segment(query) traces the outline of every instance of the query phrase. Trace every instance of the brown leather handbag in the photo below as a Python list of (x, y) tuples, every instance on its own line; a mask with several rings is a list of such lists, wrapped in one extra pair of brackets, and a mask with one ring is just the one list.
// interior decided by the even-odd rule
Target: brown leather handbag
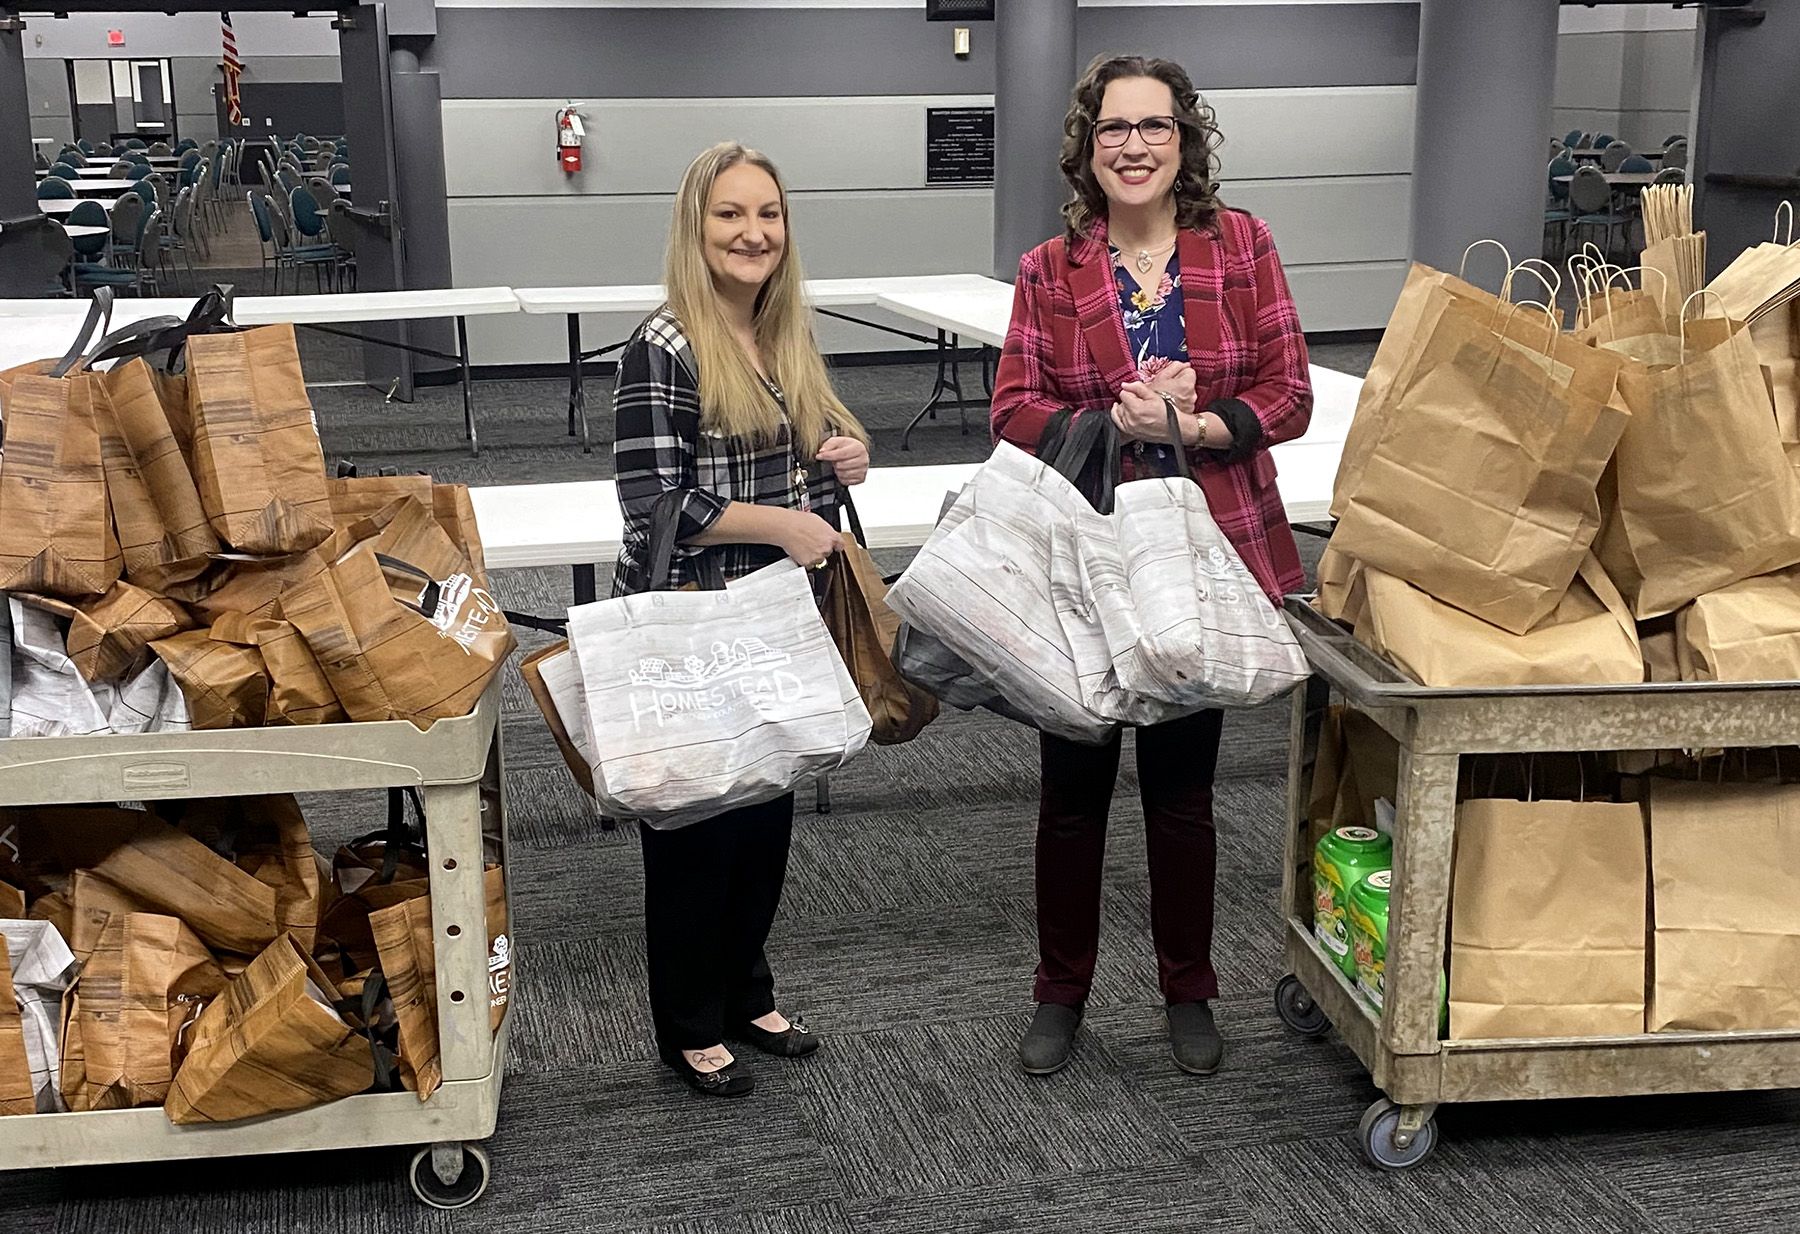
[(863, 529), (847, 493), (843, 494), (842, 507), (852, 527), (843, 537), (843, 550), (832, 555), (825, 571), (821, 602), (822, 617), (872, 719), (871, 739), (882, 746), (908, 742), (938, 715), (938, 699), (901, 676), (892, 659), (900, 619), (886, 604), (887, 583), (863, 545)]

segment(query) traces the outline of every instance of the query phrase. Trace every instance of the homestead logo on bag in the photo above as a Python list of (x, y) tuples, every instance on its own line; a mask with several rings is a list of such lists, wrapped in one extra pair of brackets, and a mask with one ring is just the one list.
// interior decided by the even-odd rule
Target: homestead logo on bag
[(490, 999), (491, 1008), (503, 1008), (508, 1001), (510, 989), (510, 944), (508, 936), (503, 933), (494, 938), (488, 960)]
[(760, 707), (770, 700), (786, 703), (798, 700), (806, 692), (800, 677), (782, 669), (791, 662), (791, 655), (754, 637), (742, 637), (730, 643), (714, 641), (710, 661), (698, 655), (686, 655), (678, 666), (658, 657), (641, 658), (636, 669), (628, 671), (629, 684), (649, 688), (630, 692), (634, 727), (642, 728), (646, 718), (654, 718), (659, 727), (688, 714), (708, 714), (740, 706)]
[(493, 619), (502, 609), (487, 591), (474, 585), (471, 575), (457, 572), (439, 583), (439, 599), (435, 612), (429, 617), (442, 636), (454, 642), (467, 654), (472, 654), (473, 645)]

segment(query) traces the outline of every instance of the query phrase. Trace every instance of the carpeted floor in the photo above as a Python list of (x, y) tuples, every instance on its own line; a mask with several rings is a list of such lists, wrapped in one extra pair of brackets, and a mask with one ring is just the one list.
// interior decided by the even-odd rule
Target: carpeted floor
[[(834, 813), (799, 812), (787, 892), (770, 950), (784, 1004), (826, 1039), (822, 1052), (799, 1063), (751, 1057), (759, 1088), (746, 1102), (699, 1099), (655, 1061), (647, 1028), (639, 855), (630, 830), (604, 832), (563, 767), (515, 672), (508, 674), (505, 711), (514, 921), (520, 961), (490, 1194), (454, 1216), (421, 1207), (403, 1182), (400, 1150), (0, 1174), (0, 1230), (148, 1234), (396, 1234), (401, 1231), (604, 1231), (619, 1234), (888, 1234), (1065, 1230), (1150, 1234), (1154, 1231), (1643, 1231), (1790, 1229), (1800, 1212), (1791, 1166), (1800, 1101), (1786, 1094), (1444, 1108), (1438, 1156), (1408, 1176), (1381, 1175), (1362, 1164), (1351, 1133), (1377, 1090), (1340, 1042), (1297, 1040), (1272, 1011), (1287, 715), (1283, 705), (1229, 717), (1218, 796), (1220, 1021), (1229, 1043), (1224, 1069), (1209, 1080), (1179, 1074), (1169, 1061), (1150, 944), (1143, 839), (1129, 756), (1114, 801), (1099, 975), (1073, 1065), (1047, 1080), (1020, 1075), (1012, 1051), (1029, 1015), (1036, 743), (1029, 731), (986, 714), (949, 713), (909, 746), (870, 749), (833, 780)], [(367, 389), (314, 392), (328, 454), (482, 484), (608, 475), (606, 451), (585, 458), (563, 433), (560, 382), (482, 383), (483, 457), (460, 449), (460, 401), (455, 389), (428, 389), (414, 406), (385, 405)], [(910, 459), (893, 449), (899, 427), (929, 389), (930, 369), (913, 365), (839, 371), (845, 399), (875, 430), (878, 462), (975, 460), (987, 451), (978, 411), (968, 438), (948, 419), (922, 428)], [(506, 604), (548, 614), (568, 604), (568, 572), (541, 569), (497, 576)], [(322, 846), (367, 828), (379, 802), (353, 794), (307, 801)], [(345, 377), (343, 345), (307, 338), (309, 374)], [(1315, 360), (1361, 373), (1372, 349), (1319, 347)]]

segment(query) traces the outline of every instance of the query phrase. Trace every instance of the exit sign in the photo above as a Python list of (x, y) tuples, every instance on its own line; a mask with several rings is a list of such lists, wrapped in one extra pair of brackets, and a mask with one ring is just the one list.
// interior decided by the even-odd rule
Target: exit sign
[(123, 30), (109, 30), (107, 33), (107, 42), (110, 47), (122, 47), (125, 43), (125, 38)]

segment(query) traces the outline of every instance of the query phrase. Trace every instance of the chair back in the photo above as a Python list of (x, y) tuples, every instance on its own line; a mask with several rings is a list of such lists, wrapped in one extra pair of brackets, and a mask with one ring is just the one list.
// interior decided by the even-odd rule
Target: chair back
[(73, 198), (77, 195), (68, 181), (53, 174), (48, 176), (37, 185), (36, 200), (66, 199)]
[(194, 207), (194, 189), (188, 188), (182, 190), (177, 197), (172, 215), (173, 235), (186, 241), (192, 230), (192, 215)]
[(166, 157), (172, 154), (172, 148), (167, 142), (159, 141), (150, 145), (147, 149), (147, 153), (152, 156)]
[(41, 151), (34, 153), (34, 165), (37, 170), (48, 170), (50, 165), (49, 161)]
[(260, 241), (265, 244), (273, 244), (274, 236), (270, 218), (272, 211), (266, 196), (252, 191), (246, 193)]
[(71, 243), (60, 223), (49, 217), (7, 226), (0, 234), (0, 297), (38, 298), (51, 294), (67, 294), (61, 282), (61, 273), (69, 264), (73, 255)]
[(189, 148), (181, 157), (179, 165), (183, 170), (196, 165), (203, 159), (196, 148)]
[(285, 193), (290, 193), (300, 187), (300, 182), (295, 172), (285, 165), (277, 170), (277, 178)]
[(98, 156), (104, 158), (115, 156), (115, 150), (113, 146), (107, 143), (99, 143), (96, 148), (95, 153)]
[(111, 241), (115, 246), (135, 246), (138, 231), (145, 214), (147, 204), (135, 190), (120, 196), (110, 215)]
[(350, 167), (346, 164), (340, 163), (331, 167), (329, 175), (330, 181), (334, 186), (352, 184)]
[(267, 218), (271, 231), (272, 243), (278, 252), (284, 252), (291, 247), (291, 235), (286, 220), (278, 209), (274, 208), (272, 199), (269, 199), (270, 207), (267, 211)]
[(86, 139), (79, 139), (76, 143), (77, 147), (85, 154), (90, 154), (94, 153), (95, 149), (94, 145)]
[(184, 152), (190, 150), (198, 149), (198, 142), (191, 138), (184, 138), (175, 145), (175, 152)]
[(1603, 150), (1617, 139), (1615, 136), (1609, 133), (1602, 133), (1595, 136), (1593, 143), (1594, 148)]
[(320, 213), (320, 205), (310, 190), (303, 186), (291, 190), (289, 197), (290, 208), (296, 231), (309, 240), (321, 237), (325, 229), (324, 220)]
[(110, 178), (121, 179), (129, 178), (131, 171), (135, 165), (129, 161), (121, 159), (113, 164), (108, 173)]
[(317, 202), (321, 203), (321, 208), (325, 208), (341, 194), (332, 183), (323, 177), (315, 175), (308, 178), (307, 186)]
[(135, 181), (140, 181), (147, 178), (153, 174), (153, 169), (149, 163), (134, 163), (125, 178)]
[(75, 166), (59, 159), (47, 170), (50, 176), (70, 181), (78, 179), (78, 172)]
[(1686, 139), (1681, 139), (1671, 143), (1665, 148), (1662, 163), (1664, 168), (1684, 169), (1688, 166), (1689, 145)]
[[(97, 200), (80, 201), (67, 217), (67, 224), (71, 226), (96, 227), (108, 227), (107, 211)], [(92, 235), (72, 239), (74, 252), (84, 258), (91, 258), (104, 252), (110, 239), (110, 235)]]
[(331, 202), (328, 209), (331, 222), (330, 234), (336, 245), (352, 256), (356, 254), (358, 233), (356, 225), (349, 217), (351, 205), (347, 199), (339, 198)]
[(1576, 167), (1575, 161), (1566, 154), (1561, 154), (1549, 163), (1547, 172), (1551, 197), (1558, 202), (1566, 201), (1569, 189), (1567, 184), (1558, 182), (1558, 177), (1571, 176), (1575, 173)]
[(1687, 180), (1686, 169), (1681, 167), (1664, 167), (1657, 172), (1653, 182), (1657, 184), (1685, 184)]
[(129, 138), (123, 144), (128, 148), (141, 151), (147, 149), (147, 143), (141, 139), (137, 138)]
[(1569, 186), (1569, 197), (1572, 205), (1579, 212), (1588, 214), (1605, 212), (1610, 202), (1610, 187), (1606, 181), (1604, 173), (1589, 164), (1576, 168)]
[(1591, 149), (1596, 145), (1594, 134), (1583, 131), (1577, 131), (1577, 137), (1573, 145), (1576, 149)]
[(1602, 170), (1608, 173), (1614, 173), (1619, 171), (1625, 159), (1632, 156), (1633, 150), (1626, 142), (1614, 141), (1603, 148), (1601, 160)]
[(1649, 174), (1656, 170), (1647, 158), (1636, 154), (1632, 154), (1624, 159), (1617, 170), (1624, 173), (1633, 174)]
[(160, 226), (162, 215), (159, 209), (152, 209), (143, 217), (139, 228), (138, 253), (140, 268), (145, 269), (151, 268), (159, 260), (161, 243), (161, 233)]

